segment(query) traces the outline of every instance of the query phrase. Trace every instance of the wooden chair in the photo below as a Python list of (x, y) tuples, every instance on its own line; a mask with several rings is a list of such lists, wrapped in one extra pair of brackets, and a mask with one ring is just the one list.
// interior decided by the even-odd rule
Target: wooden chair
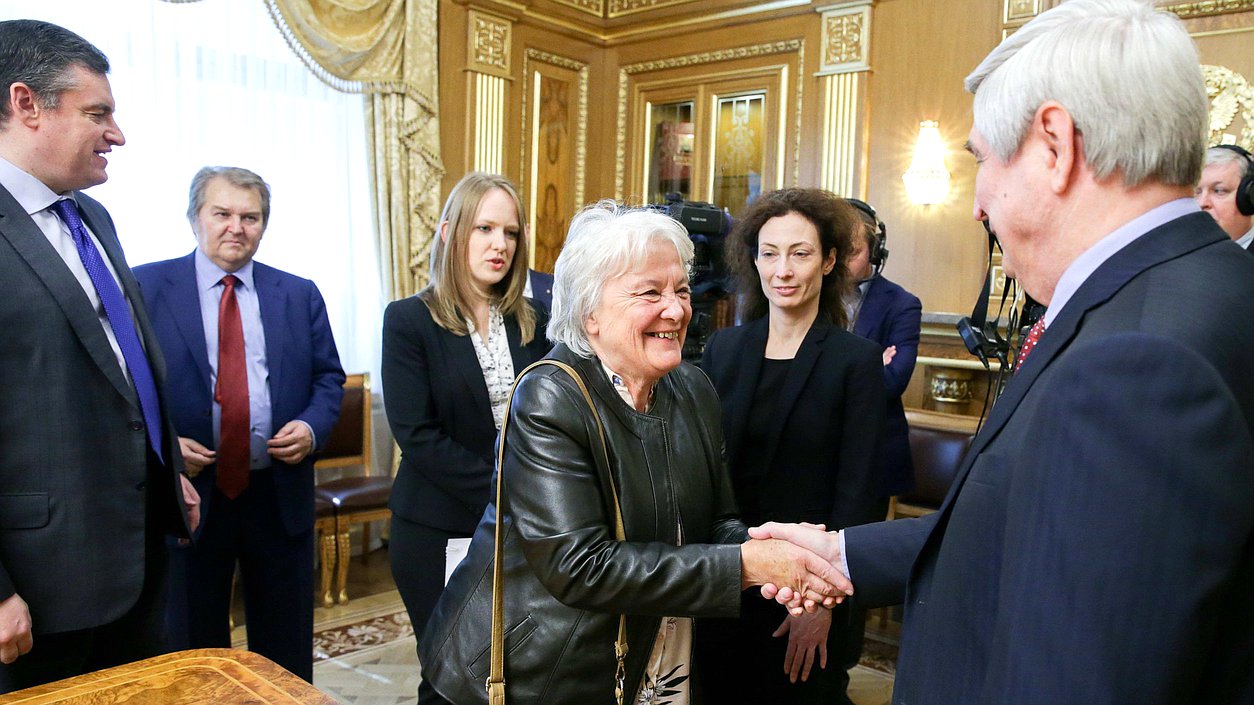
[[(349, 540), (351, 524), (363, 524), (363, 554), (370, 543), (369, 522), (390, 519), (390, 512), (387, 508), (392, 481), (391, 477), (372, 476), (371, 439), (371, 397), (368, 373), (349, 375), (345, 383), (340, 417), (315, 465), (318, 470), (359, 466), (364, 468), (365, 476), (342, 478), (321, 483), (315, 487), (315, 502), (324, 502), (332, 508), (336, 565), (334, 592), (324, 588), (323, 605), (330, 605), (333, 595), (340, 604), (348, 601), (346, 585), (351, 548)], [(321, 533), (320, 544), (325, 555), (329, 537)]]

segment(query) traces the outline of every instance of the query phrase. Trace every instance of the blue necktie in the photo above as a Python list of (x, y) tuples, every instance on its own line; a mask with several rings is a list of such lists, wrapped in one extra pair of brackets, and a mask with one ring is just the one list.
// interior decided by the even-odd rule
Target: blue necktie
[(108, 269), (84, 225), (74, 201), (69, 199), (56, 201), (52, 208), (68, 226), (81, 260), (99, 296), (135, 387), (151, 445), (158, 458), (164, 462), (159, 404), (154, 379), (144, 350), (141, 344), (124, 295)]

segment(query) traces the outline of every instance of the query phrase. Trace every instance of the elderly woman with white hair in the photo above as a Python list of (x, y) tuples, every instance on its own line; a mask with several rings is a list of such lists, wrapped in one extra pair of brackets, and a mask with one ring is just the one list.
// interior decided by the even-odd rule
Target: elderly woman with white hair
[(801, 586), (813, 600), (827, 599), (849, 588), (842, 576), (818, 556), (780, 541), (747, 541), (723, 461), (719, 399), (706, 377), (680, 356), (691, 314), (688, 272), (694, 248), (681, 225), (662, 214), (603, 202), (576, 215), (556, 266), (553, 309), (547, 335), (558, 344), (545, 361), (524, 371), (516, 383), (506, 423), (499, 438), (496, 500), (487, 508), (465, 560), (454, 573), (418, 646), (424, 676), (439, 696), (424, 691), (423, 703), (488, 703), (494, 580), (502, 589), (503, 674), (511, 703), (610, 703), (689, 703), (692, 617), (736, 615), (742, 588), (767, 583)]

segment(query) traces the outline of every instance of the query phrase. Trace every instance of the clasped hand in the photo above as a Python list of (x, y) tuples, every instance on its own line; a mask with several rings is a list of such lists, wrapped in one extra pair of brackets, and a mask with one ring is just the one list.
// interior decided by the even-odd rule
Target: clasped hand
[(820, 525), (770, 523), (749, 530), (752, 539), (741, 546), (742, 587), (760, 586), (763, 596), (784, 604), (793, 615), (816, 611), (820, 606), (831, 608), (853, 593), (853, 586), (845, 575), (835, 566), (839, 564), (839, 551), (835, 536), (826, 533)]

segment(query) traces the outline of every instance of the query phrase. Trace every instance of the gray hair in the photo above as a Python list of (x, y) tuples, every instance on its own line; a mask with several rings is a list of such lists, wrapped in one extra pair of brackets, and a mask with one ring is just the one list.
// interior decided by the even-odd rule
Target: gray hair
[(221, 178), (233, 186), (238, 188), (255, 190), (259, 196), (262, 214), (262, 230), (268, 225), (270, 209), (270, 187), (259, 175), (245, 168), (220, 166), (207, 166), (200, 169), (193, 178), (189, 191), (189, 202), (187, 212), (187, 217), (190, 224), (195, 228), (197, 216), (204, 204), (206, 191), (209, 183), (216, 178)]
[(8, 103), (9, 90), (13, 83), (24, 83), (29, 87), (41, 107), (52, 110), (57, 108), (61, 94), (77, 86), (70, 69), (78, 65), (103, 77), (110, 69), (108, 59), (100, 50), (78, 34), (57, 25), (37, 20), (0, 20), (0, 85), (3, 89), (4, 99), (0, 101), (0, 127), (12, 116)]
[(1220, 164), (1237, 163), (1242, 165), (1241, 175), (1254, 175), (1254, 158), (1250, 158), (1231, 148), (1218, 146), (1208, 148), (1205, 153), (1204, 166), (1210, 166), (1214, 164)]
[(664, 214), (649, 209), (623, 207), (611, 200), (604, 200), (583, 209), (572, 220), (565, 242), (555, 265), (552, 310), (546, 337), (557, 343), (562, 343), (580, 356), (591, 357), (593, 353), (583, 324), (599, 305), (604, 284), (609, 280), (628, 272), (646, 260), (650, 246), (657, 241), (671, 242), (686, 270), (690, 271), (694, 255), (694, 247), (685, 229), (680, 223)]
[(1083, 157), (1098, 180), (1120, 171), (1124, 185), (1131, 187), (1151, 179), (1169, 185), (1195, 185), (1199, 178), (1208, 117), (1208, 104), (1196, 48), (1179, 19), (1143, 0), (1070, 0), (1036, 17), (997, 46), (965, 80), (965, 89), (974, 94), (974, 125), (1000, 160), (1007, 161), (1018, 151), (1039, 106), (1053, 99), (1064, 106), (1083, 137)]

